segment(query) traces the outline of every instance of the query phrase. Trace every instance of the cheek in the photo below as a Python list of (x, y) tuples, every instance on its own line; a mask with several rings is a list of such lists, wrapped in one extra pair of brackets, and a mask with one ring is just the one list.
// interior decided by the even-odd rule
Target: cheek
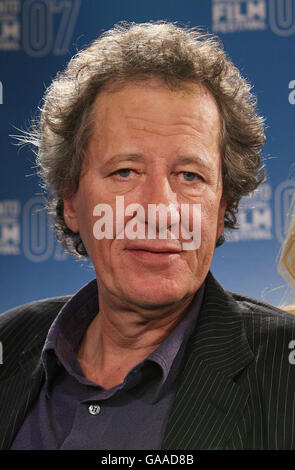
[(220, 220), (224, 220), (220, 214), (217, 206), (213, 204), (203, 208), (202, 212), (201, 223), (201, 249), (207, 249), (212, 257), (213, 254), (220, 229)]

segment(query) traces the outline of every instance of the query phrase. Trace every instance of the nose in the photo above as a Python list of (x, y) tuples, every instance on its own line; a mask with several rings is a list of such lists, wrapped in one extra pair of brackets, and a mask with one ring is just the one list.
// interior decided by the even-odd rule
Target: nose
[(179, 209), (179, 204), (177, 199), (177, 195), (173, 190), (166, 174), (157, 173), (157, 174), (152, 175), (147, 180), (143, 192), (143, 200), (146, 217), (146, 222), (149, 226), (149, 230), (150, 234), (159, 232), (166, 229), (172, 231), (173, 227), (177, 232), (180, 218)]
[(163, 204), (167, 206), (170, 204), (177, 204), (177, 197), (176, 193), (174, 193), (170, 183), (169, 178), (162, 170), (161, 174), (156, 168), (154, 172), (150, 174), (146, 181), (145, 189), (144, 194), (145, 198), (145, 202), (149, 204)]

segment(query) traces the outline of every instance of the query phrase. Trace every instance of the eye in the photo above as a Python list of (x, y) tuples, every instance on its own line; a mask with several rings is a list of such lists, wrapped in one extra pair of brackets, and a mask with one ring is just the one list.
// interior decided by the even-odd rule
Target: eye
[(185, 180), (185, 181), (190, 182), (194, 181), (195, 179), (199, 177), (196, 173), (190, 172), (182, 172), (183, 176)]
[(128, 168), (122, 168), (124, 169), (120, 169), (114, 172), (114, 174), (120, 176), (121, 178), (125, 178), (129, 177), (131, 173), (134, 170), (132, 170)]

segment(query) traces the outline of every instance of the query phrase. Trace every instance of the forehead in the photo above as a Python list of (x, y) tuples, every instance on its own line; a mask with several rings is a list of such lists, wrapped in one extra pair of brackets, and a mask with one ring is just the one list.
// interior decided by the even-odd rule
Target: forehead
[(154, 78), (143, 81), (130, 82), (120, 86), (110, 86), (99, 93), (93, 105), (92, 114), (93, 123), (91, 140), (100, 145), (107, 141), (116, 142), (137, 136), (139, 140), (147, 138), (151, 141), (158, 138), (172, 137), (192, 140), (210, 144), (215, 143), (219, 148), (220, 136), (220, 116), (218, 106), (212, 94), (204, 85), (187, 82), (176, 88), (171, 89), (160, 79)]

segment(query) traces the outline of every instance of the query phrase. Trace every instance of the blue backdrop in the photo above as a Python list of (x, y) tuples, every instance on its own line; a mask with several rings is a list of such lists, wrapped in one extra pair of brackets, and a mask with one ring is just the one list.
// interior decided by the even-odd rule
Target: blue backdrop
[(122, 20), (140, 22), (159, 19), (178, 21), (190, 26), (200, 25), (220, 36), (229, 55), (252, 84), (257, 95), (260, 113), (265, 116), (267, 124), (267, 143), (263, 152), (268, 179), (253, 196), (242, 201), (239, 218), (240, 230), (232, 233), (226, 244), (216, 250), (211, 271), (225, 287), (275, 304), (290, 300), (284, 282), (277, 273), (276, 267), (280, 249), (287, 227), (285, 218), (295, 186), (294, 177), (295, 69), (295, 0), (107, 0), (0, 0), (0, 156), (1, 160), (0, 189), (0, 311), (34, 299), (73, 293), (95, 275), (88, 262), (79, 262), (67, 255), (57, 243), (47, 214), (39, 210), (43, 203), (32, 152), (27, 148), (19, 149), (11, 136), (27, 126), (34, 115), (45, 90), (58, 70), (62, 68), (73, 54), (115, 23)]

